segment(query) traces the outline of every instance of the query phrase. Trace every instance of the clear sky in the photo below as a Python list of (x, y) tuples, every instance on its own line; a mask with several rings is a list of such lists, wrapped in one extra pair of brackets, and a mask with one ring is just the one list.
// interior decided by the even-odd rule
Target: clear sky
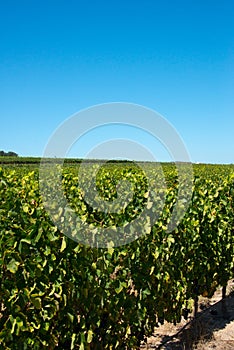
[[(171, 123), (182, 137), (193, 162), (222, 163), (234, 163), (234, 0), (172, 0), (118, 1), (42, 0), (38, 1), (20, 0), (9, 0), (0, 2), (0, 150), (14, 151), (23, 156), (41, 156), (51, 134), (67, 118), (82, 109), (98, 104), (110, 102), (129, 102), (143, 105), (157, 111)], [(81, 157), (102, 138), (98, 133), (83, 140), (71, 155)], [(129, 132), (119, 127), (118, 136), (130, 136)], [(155, 146), (144, 134), (142, 137), (149, 148)], [(158, 155), (159, 160), (168, 160), (162, 153)], [(110, 136), (115, 133), (107, 128), (106, 135)], [(103, 140), (106, 131), (102, 129)]]

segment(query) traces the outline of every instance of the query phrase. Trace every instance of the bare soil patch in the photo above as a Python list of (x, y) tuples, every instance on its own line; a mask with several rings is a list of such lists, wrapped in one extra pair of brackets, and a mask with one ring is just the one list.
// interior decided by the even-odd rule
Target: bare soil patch
[(165, 324), (159, 327), (155, 328), (155, 332), (153, 336), (147, 339), (147, 343), (141, 345), (141, 349), (181, 350), (234, 350), (234, 279), (228, 282), (227, 291), (227, 297), (222, 300), (222, 288), (217, 289), (217, 290), (211, 299), (200, 297), (199, 300), (199, 311), (196, 318), (194, 319), (190, 316), (187, 321), (183, 320), (175, 326), (175, 325), (165, 322)]

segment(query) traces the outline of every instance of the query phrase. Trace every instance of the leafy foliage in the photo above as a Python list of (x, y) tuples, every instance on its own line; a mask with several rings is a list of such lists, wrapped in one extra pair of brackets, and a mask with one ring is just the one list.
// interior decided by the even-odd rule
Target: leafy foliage
[[(43, 206), (39, 191), (38, 170), (0, 168), (0, 216), (0, 347), (8, 350), (36, 349), (135, 349), (144, 337), (152, 334), (155, 325), (164, 321), (178, 322), (191, 300), (199, 294), (212, 295), (216, 286), (220, 284), (224, 287), (234, 272), (234, 214), (233, 210), (234, 184), (233, 168), (216, 167), (211, 170), (203, 165), (195, 169), (194, 191), (192, 201), (186, 214), (178, 227), (173, 232), (167, 233), (168, 220), (176, 199), (177, 191), (176, 170), (169, 165), (163, 169), (167, 180), (166, 199), (162, 214), (151, 230), (130, 244), (123, 246), (98, 249), (79, 244), (64, 236), (53, 224)], [(119, 178), (126, 177), (131, 180), (134, 192), (133, 200), (125, 207), (120, 215), (110, 215), (90, 209), (82, 196), (82, 192), (77, 184), (76, 168), (69, 167), (64, 169), (63, 178), (64, 191), (70, 203), (79, 215), (95, 225), (112, 226), (122, 225), (124, 220), (130, 221), (144, 208), (147, 185), (143, 172), (138, 170), (130, 164), (107, 164), (98, 175), (97, 186), (101, 196), (110, 201), (116, 198), (116, 185)], [(147, 165), (154, 173), (154, 165)], [(62, 221), (63, 215), (61, 211), (60, 216)]]

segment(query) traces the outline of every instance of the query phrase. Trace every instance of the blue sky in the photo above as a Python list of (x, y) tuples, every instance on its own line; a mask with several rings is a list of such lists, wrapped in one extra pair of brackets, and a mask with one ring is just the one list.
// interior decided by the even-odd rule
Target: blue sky
[[(127, 102), (139, 104), (157, 111), (173, 125), (184, 141), (193, 162), (222, 163), (234, 163), (234, 2), (230, 0), (216, 1), (205, 0), (191, 1), (186, 0), (104, 1), (53, 1), (12, 1), (1, 2), (0, 9), (0, 149), (7, 151), (12, 150), (23, 156), (41, 156), (49, 138), (56, 128), (67, 118), (80, 110), (98, 104), (110, 102)], [(156, 152), (159, 160), (170, 160), (165, 151), (158, 151), (154, 141), (144, 134), (139, 134), (121, 129), (111, 130), (107, 128), (101, 132), (87, 136), (71, 151), (70, 156), (83, 157), (89, 148), (108, 137), (132, 137)]]

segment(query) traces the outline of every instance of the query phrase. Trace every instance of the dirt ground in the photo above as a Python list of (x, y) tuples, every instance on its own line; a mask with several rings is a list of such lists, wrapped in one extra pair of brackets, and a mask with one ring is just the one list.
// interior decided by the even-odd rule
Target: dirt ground
[(191, 318), (186, 321), (184, 320), (175, 326), (173, 324), (167, 323), (155, 329), (155, 332), (153, 336), (147, 339), (147, 344), (142, 344), (141, 349), (182, 350), (234, 350), (234, 279), (228, 282), (227, 292), (227, 296), (222, 302), (222, 289), (220, 288), (215, 292), (214, 296), (210, 299), (203, 297), (199, 298), (199, 311), (195, 320)]

